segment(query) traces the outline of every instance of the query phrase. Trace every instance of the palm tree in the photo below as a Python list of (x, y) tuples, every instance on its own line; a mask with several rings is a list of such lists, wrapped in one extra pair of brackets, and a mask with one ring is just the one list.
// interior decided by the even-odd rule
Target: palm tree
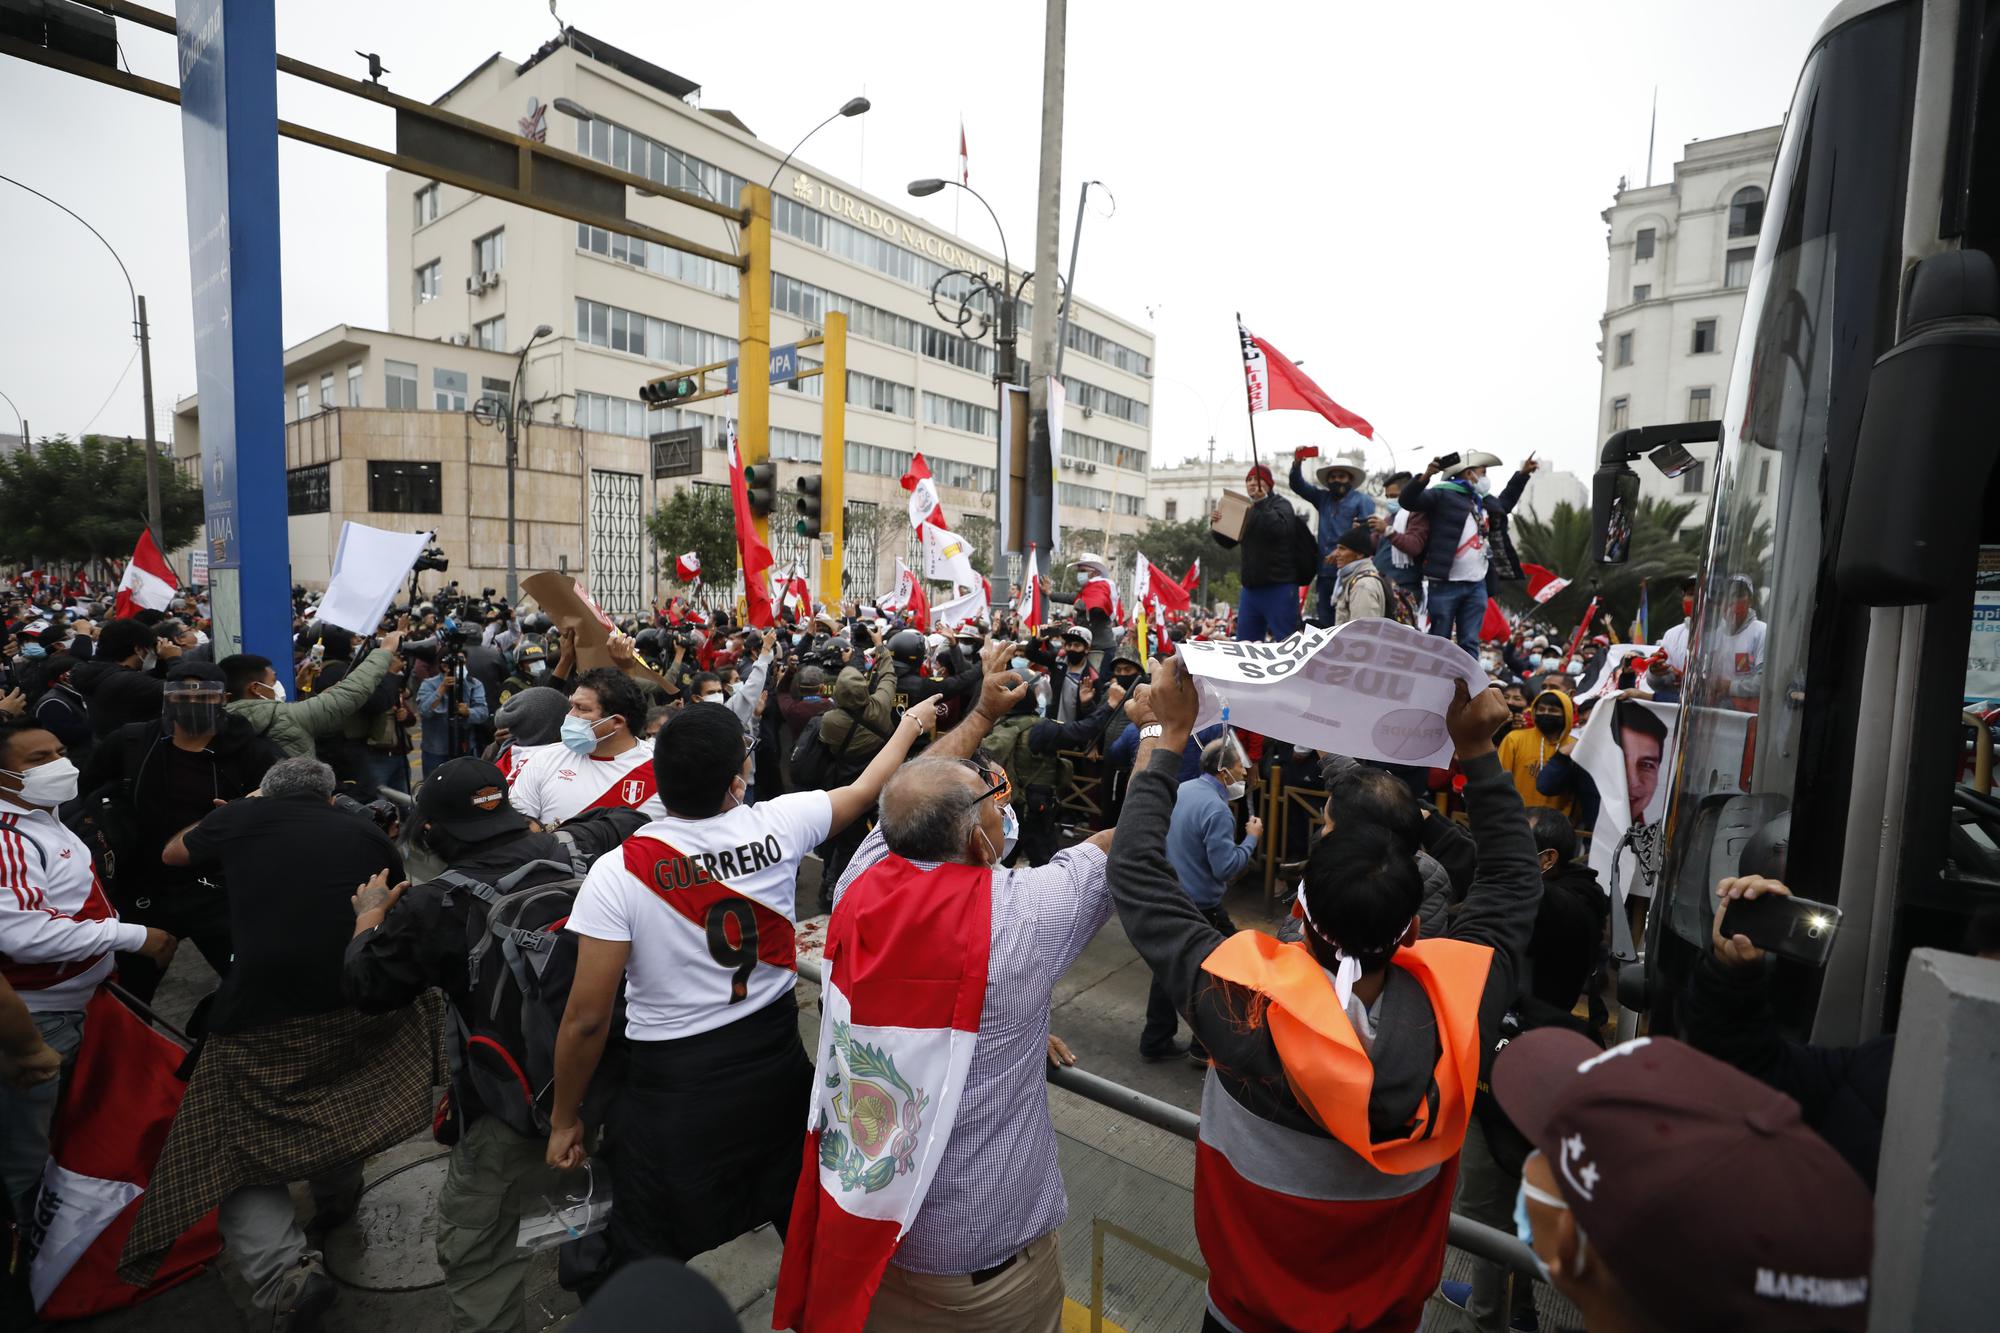
[[(1669, 502), (1645, 497), (1635, 511), (1629, 558), (1623, 565), (1596, 564), (1591, 558), (1592, 518), (1590, 511), (1561, 502), (1545, 522), (1522, 514), (1513, 521), (1519, 557), (1572, 580), (1570, 586), (1538, 608), (1527, 596), (1523, 585), (1506, 585), (1501, 601), (1509, 611), (1523, 611), (1565, 636), (1572, 631), (1594, 595), (1622, 636), (1636, 615), (1642, 581), (1649, 585), (1655, 624), (1664, 624), (1661, 614), (1677, 615), (1677, 587), (1682, 579), (1700, 567), (1701, 553), (1680, 541), (1676, 534), (1696, 505), (1692, 502)], [(1676, 600), (1674, 613), (1664, 611), (1668, 598)]]

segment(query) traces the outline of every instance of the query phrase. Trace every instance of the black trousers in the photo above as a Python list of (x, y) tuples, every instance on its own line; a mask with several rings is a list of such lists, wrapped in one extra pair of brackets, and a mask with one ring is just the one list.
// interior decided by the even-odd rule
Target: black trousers
[[(1157, 1053), (1167, 1048), (1174, 1040), (1179, 1019), (1179, 1012), (1174, 998), (1167, 992), (1156, 975), (1150, 983), (1145, 1022), (1138, 1044), (1142, 1053)], [(1226, 936), (1236, 934), (1237, 927), (1224, 908), (1219, 904), (1213, 908), (1197, 908), (1211, 925)], [(1189, 1054), (1200, 1057), (1206, 1053), (1198, 1038), (1191, 1038)]]
[(1029, 867), (1039, 867), (1047, 864), (1059, 849), (1059, 796), (1053, 787), (1030, 786), (1025, 789), (1021, 803), (1017, 806), (1020, 828), (1017, 860), (1024, 859)]
[(674, 1041), (631, 1041), (625, 1084), (609, 1116), (609, 1155), (614, 1203), (608, 1234), (614, 1268), (656, 1254), (687, 1261), (769, 1221), (783, 1237), (801, 1170), (806, 1124), (800, 1113), (812, 1096), (813, 1063), (801, 1044), (795, 998), (789, 993), (760, 1010), (712, 1031)]
[[(121, 919), (129, 923), (157, 927), (196, 947), (218, 976), (227, 976), (233, 955), (226, 890), (199, 883), (112, 889), (108, 893)], [(117, 956), (118, 982), (142, 1002), (150, 1003), (161, 981), (163, 970), (149, 959), (135, 953), (121, 953)]]

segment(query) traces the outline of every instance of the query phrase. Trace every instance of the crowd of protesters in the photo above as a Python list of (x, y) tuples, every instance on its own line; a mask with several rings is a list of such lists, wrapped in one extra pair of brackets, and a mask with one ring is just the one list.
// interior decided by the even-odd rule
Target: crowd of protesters
[[(454, 1330), (521, 1330), (530, 1264), (515, 1235), (586, 1167), (613, 1201), (606, 1226), (573, 1242), (565, 1276), (589, 1301), (617, 1299), (613, 1275), (659, 1257), (684, 1261), (767, 1224), (785, 1240), (780, 1327), (1055, 1331), (1064, 1324), (1057, 1230), (1068, 1213), (1044, 1066), (1074, 1059), (1048, 1028), (1055, 984), (1113, 913), (1154, 977), (1140, 1053), (1193, 1060), (1204, 1073), (1194, 1202), (1211, 1329), (1417, 1328), (1437, 1292), (1480, 1328), (1535, 1328), (1533, 1285), (1494, 1264), (1440, 1288), (1451, 1211), (1518, 1232), (1591, 1329), (1862, 1329), (1872, 1242), (1870, 1196), (1889, 1052), (1810, 1053), (1778, 1039), (1755, 949), (1719, 925), (1688, 1036), (1607, 1044), (1601, 979), (1609, 900), (1577, 854), (1594, 795), (1563, 775), (1587, 673), (1533, 634), (1482, 651), (1475, 632), (1489, 582), (1519, 573), (1506, 524), (1535, 464), (1489, 495), (1490, 455), (1470, 453), (1398, 478), (1379, 509), (1352, 467), (1292, 468), (1291, 487), (1318, 510), (1316, 536), (1258, 467), (1247, 480), (1242, 599), (1233, 617), (1186, 617), (1158, 647), (1106, 639), (1087, 598), (1076, 621), (1024, 628), (1012, 613), (929, 630), (850, 602), (761, 629), (672, 609), (587, 648), (543, 614), (491, 600), (408, 606), (365, 636), (321, 622), (301, 592), (292, 661), (214, 654), (199, 599), (117, 620), (88, 598), (16, 585), (0, 669), (0, 1073), (4, 1206), (26, 1217), (42, 1179), (59, 1076), (84, 1040), (84, 1010), (107, 979), (144, 1002), (184, 941), (222, 978), (195, 1018), (200, 1055), (123, 1251), (120, 1275), (143, 1286), (186, 1228), (217, 1207), (224, 1244), (274, 1328), (310, 1329), (338, 1295), (319, 1246), (357, 1211), (362, 1160), (422, 1131), (451, 1148), (435, 1233)], [(1446, 718), (1464, 824), (1441, 813), (1425, 776), (1196, 722), (1197, 691), (1172, 642), (1286, 636), (1300, 623), (1302, 592), (1316, 621), (1420, 613), (1487, 665), (1491, 687), (1458, 694)], [(1267, 835), (1244, 792), (1274, 764), (1325, 792), (1320, 816), (1282, 856), (1297, 880), (1281, 930), (1237, 929), (1222, 900)], [(826, 1022), (816, 1059), (800, 1035), (796, 958), (802, 871), (812, 859), (826, 912)], [(1104, 827), (1076, 829), (1061, 808), (1076, 751), (1104, 764)], [(896, 1071), (939, 1053), (951, 1079), (917, 1088)], [(1717, 886), (1722, 903), (1788, 890), (1762, 878)], [(851, 1032), (944, 1033), (874, 1050)], [(309, 1181), (315, 1214), (301, 1222), (286, 1187)], [(1731, 1207), (1727, 1194), (1787, 1199), (1779, 1211)], [(868, 1212), (877, 1191), (907, 1212)]]

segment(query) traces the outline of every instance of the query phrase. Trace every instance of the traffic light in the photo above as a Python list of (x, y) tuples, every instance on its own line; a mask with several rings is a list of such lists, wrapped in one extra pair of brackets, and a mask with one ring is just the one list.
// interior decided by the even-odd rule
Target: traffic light
[(776, 473), (775, 464), (768, 463), (750, 464), (743, 469), (749, 504), (753, 515), (761, 518), (769, 515), (774, 509)]
[(822, 535), (821, 479), (816, 476), (803, 476), (797, 479), (796, 486), (799, 496), (795, 503), (796, 512), (800, 516), (795, 525), (795, 531), (798, 536), (815, 539)]
[(642, 384), (639, 391), (640, 398), (649, 405), (656, 407), (669, 405), (693, 397), (699, 390), (698, 381), (692, 377), (678, 376), (668, 376)]

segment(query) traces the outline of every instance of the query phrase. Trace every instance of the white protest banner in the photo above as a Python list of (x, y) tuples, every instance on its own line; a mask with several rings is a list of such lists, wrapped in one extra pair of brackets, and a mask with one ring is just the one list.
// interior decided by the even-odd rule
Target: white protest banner
[(360, 635), (373, 634), (428, 540), (428, 534), (384, 530), (348, 521), (343, 524), (326, 593), (320, 600), (318, 619)]
[(1442, 767), (1450, 763), (1454, 750), (1443, 720), (1458, 680), (1474, 693), (1491, 683), (1471, 657), (1448, 642), (1388, 619), (1363, 619), (1331, 629), (1309, 627), (1279, 643), (1187, 641), (1177, 650), (1203, 694), (1197, 726), (1218, 722), (1226, 705), (1231, 724), (1328, 753), (1399, 764)]
[(927, 523), (920, 529), (924, 558), (924, 576), (930, 579), (952, 583), (957, 588), (980, 587), (980, 578), (969, 559), (970, 547), (963, 537)]
[[(1575, 695), (1575, 702), (1579, 708), (1619, 693), (1618, 678), (1627, 661), (1635, 657), (1649, 657), (1657, 650), (1650, 645), (1618, 644), (1610, 647), (1598, 675), (1589, 688)], [(1640, 676), (1641, 688), (1645, 688), (1643, 671)]]
[(989, 610), (983, 588), (975, 586), (957, 598), (934, 606), (931, 613), (933, 625), (941, 628), (957, 625), (984, 615)]
[(1660, 829), (1668, 799), (1667, 783), (1661, 781), (1666, 756), (1671, 753), (1679, 706), (1632, 698), (1594, 708), (1570, 758), (1594, 780), (1600, 800), (1588, 861), (1609, 893), (1616, 882), (1616, 901), (1621, 904), (1626, 897), (1653, 897), (1661, 861)]

